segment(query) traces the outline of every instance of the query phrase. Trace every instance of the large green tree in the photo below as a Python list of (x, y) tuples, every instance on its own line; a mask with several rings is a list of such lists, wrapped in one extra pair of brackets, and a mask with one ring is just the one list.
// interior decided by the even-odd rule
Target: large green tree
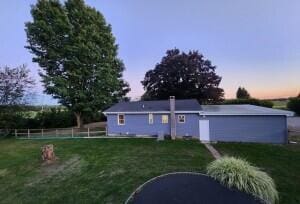
[(167, 50), (166, 55), (162, 58), (161, 62), (156, 65), (155, 68), (147, 72), (144, 79), (141, 83), (142, 83), (146, 92), (144, 94), (142, 98), (145, 100), (158, 99), (168, 99), (170, 95), (180, 99), (189, 98), (193, 98), (197, 99), (202, 103), (213, 103), (223, 100), (224, 90), (218, 87), (221, 81), (221, 77), (217, 75), (215, 71), (216, 67), (208, 60), (204, 58), (204, 56), (197, 51), (191, 51), (187, 53), (182, 52), (178, 49)]
[(111, 26), (107, 24), (102, 14), (98, 11), (86, 5), (83, 0), (68, 0), (64, 2), (57, 0), (38, 0), (36, 4), (31, 7), (31, 13), (34, 21), (26, 23), (26, 29), (28, 45), (27, 47), (34, 55), (33, 62), (37, 62), (42, 69), (40, 73), (47, 94), (51, 94), (55, 98), (63, 105), (72, 111), (76, 114), (78, 128), (82, 125), (82, 118), (84, 114), (100, 110), (104, 108), (110, 104), (119, 100), (129, 91), (129, 86), (122, 78), (122, 73), (124, 70), (124, 65), (121, 60), (117, 57), (117, 46), (111, 31)]

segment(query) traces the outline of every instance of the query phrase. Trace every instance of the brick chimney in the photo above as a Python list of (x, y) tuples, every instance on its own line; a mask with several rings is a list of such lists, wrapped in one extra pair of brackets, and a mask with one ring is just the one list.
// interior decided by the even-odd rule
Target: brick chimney
[(174, 139), (175, 139), (176, 135), (176, 124), (175, 109), (175, 96), (170, 96), (170, 100), (169, 98), (170, 102), (170, 126), (171, 138)]

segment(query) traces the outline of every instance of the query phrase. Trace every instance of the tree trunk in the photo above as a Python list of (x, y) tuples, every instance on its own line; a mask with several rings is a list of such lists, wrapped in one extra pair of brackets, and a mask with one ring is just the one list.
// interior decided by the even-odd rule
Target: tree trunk
[(75, 113), (77, 124), (77, 128), (81, 128), (83, 125), (83, 120), (81, 116), (81, 113)]

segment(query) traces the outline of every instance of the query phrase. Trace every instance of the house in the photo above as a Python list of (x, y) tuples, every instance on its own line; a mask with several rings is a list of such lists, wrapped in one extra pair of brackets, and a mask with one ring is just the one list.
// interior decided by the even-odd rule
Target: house
[(190, 136), (205, 141), (255, 142), (266, 143), (287, 143), (287, 117), (293, 115), (293, 112), (274, 109), (250, 105), (200, 105), (197, 100), (193, 99), (179, 100), (175, 100), (175, 97), (170, 97), (170, 100), (149, 101), (121, 102), (112, 106), (103, 113), (107, 116), (107, 133), (111, 136), (121, 135), (144, 136), (155, 136), (160, 134), (169, 135), (174, 139), (176, 137)]

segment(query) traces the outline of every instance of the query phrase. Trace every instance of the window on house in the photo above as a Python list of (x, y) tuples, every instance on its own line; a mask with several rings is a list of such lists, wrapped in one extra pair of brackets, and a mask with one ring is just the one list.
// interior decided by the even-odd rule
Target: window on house
[(125, 123), (125, 115), (123, 114), (118, 114), (118, 125), (124, 125)]
[(178, 115), (178, 123), (185, 123), (185, 115)]
[(162, 122), (163, 124), (168, 123), (168, 115), (162, 115)]
[(154, 119), (153, 118), (153, 114), (151, 112), (149, 115), (149, 124), (153, 124)]

